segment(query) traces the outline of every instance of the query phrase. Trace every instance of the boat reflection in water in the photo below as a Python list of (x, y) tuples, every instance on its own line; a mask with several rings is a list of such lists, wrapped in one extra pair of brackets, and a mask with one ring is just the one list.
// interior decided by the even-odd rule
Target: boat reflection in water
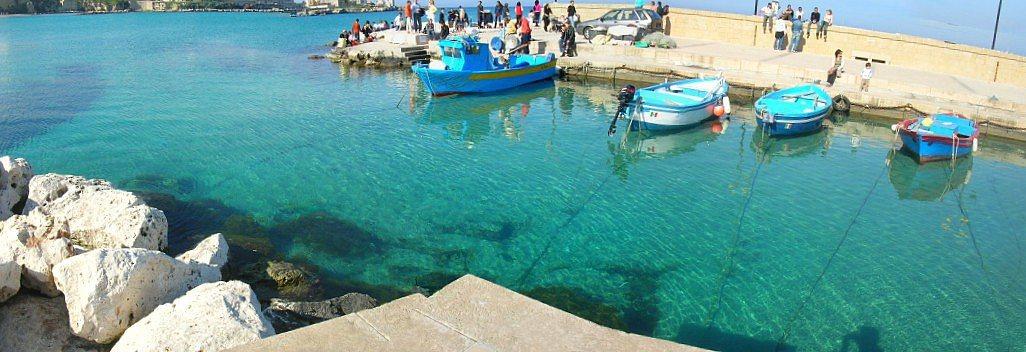
[(648, 159), (660, 159), (673, 157), (695, 151), (697, 146), (715, 141), (726, 129), (729, 122), (712, 121), (689, 129), (676, 132), (642, 131), (634, 131), (627, 133), (624, 138), (608, 141), (608, 147), (613, 157), (612, 167), (621, 180), (627, 180), (629, 165)]
[[(528, 115), (531, 109), (531, 101), (542, 98), (552, 101), (555, 95), (555, 89), (551, 80), (522, 86), (515, 91), (487, 94), (454, 96), (431, 99), (427, 102), (422, 113), (416, 122), (427, 125), (441, 125), (446, 138), (452, 141), (461, 143), (470, 150), (492, 133), (500, 133), (510, 139), (516, 141), (522, 138), (520, 120)], [(492, 114), (498, 115), (499, 119), (493, 121)]]
[(889, 160), (889, 180), (897, 194), (899, 199), (907, 199), (931, 202), (941, 201), (950, 192), (958, 190), (970, 181), (973, 160), (971, 155), (958, 159), (954, 162), (941, 162), (921, 164), (912, 156), (905, 153), (891, 153)]
[(750, 146), (751, 150), (762, 160), (766, 162), (771, 162), (774, 157), (784, 157), (786, 158), (807, 156), (817, 152), (825, 154), (830, 147), (830, 130), (826, 129), (810, 134), (787, 138), (772, 137), (760, 126), (755, 129)]

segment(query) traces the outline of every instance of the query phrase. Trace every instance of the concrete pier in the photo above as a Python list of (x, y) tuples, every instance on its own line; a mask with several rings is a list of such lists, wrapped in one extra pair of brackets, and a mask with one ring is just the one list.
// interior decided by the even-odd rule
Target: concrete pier
[(234, 352), (279, 351), (287, 352), (304, 351), (681, 351), (697, 352), (705, 349), (627, 333), (604, 327), (562, 311), (477, 277), (467, 275), (451, 283), (429, 297), (415, 294), (396, 300), (376, 308), (359, 312), (247, 344), (230, 350)]

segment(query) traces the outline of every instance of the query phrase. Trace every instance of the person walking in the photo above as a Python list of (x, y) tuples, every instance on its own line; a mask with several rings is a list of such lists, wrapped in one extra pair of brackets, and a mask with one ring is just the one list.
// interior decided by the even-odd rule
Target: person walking
[(577, 20), (576, 22), (577, 17), (577, 13), (574, 0), (571, 0), (569, 5), (567, 9), (567, 20), (573, 30), (576, 28)]
[(791, 20), (792, 33), (789, 51), (796, 54), (799, 50), (800, 43), (803, 37), (803, 33), (804, 21), (802, 21), (800, 16), (796, 16)]
[(543, 10), (543, 14), (542, 18), (543, 22), (543, 30), (547, 32), (549, 31), (550, 25), (552, 21), (551, 22), (552, 11), (550, 5), (552, 3), (546, 3), (544, 6)]
[(774, 50), (785, 50), (786, 25), (786, 21), (784, 18), (787, 14), (781, 14), (773, 23), (773, 27), (774, 35), (775, 39)]
[(773, 10), (772, 3), (767, 3), (761, 10), (762, 15), (763, 19), (762, 26), (762, 32), (765, 33), (770, 29), (772, 29), (774, 15)]
[(541, 19), (542, 7), (539, 0), (535, 0), (533, 10), (532, 12), (534, 20), (534, 25), (537, 26), (539, 25)]
[(838, 48), (835, 53), (833, 65), (828, 69), (827, 84), (828, 87), (832, 87), (836, 79), (840, 74), (844, 72), (844, 68), (843, 51)]
[[(817, 31), (820, 24), (821, 15), (818, 9), (818, 7), (814, 7), (810, 15), (808, 23), (808, 28), (806, 31), (806, 38), (810, 37), (813, 30), (813, 25), (817, 25)], [(818, 39), (818, 34), (817, 37)]]
[(828, 28), (834, 24), (834, 16), (832, 10), (828, 9), (820, 22), (820, 26), (818, 27), (817, 34), (817, 40), (821, 36), (825, 42), (827, 37)]
[(503, 6), (501, 2), (502, 1), (497, 1), (494, 10), (493, 26), (496, 28), (501, 28), (502, 20), (502, 10)]

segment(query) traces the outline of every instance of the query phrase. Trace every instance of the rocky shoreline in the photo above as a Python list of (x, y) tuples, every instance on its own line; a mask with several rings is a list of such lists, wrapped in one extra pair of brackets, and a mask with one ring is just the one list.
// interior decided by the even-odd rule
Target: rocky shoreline
[[(207, 236), (193, 248), (175, 257), (167, 254), (169, 221), (162, 210), (150, 206), (135, 194), (114, 188), (108, 181), (56, 174), (36, 175), (28, 160), (0, 156), (0, 351), (217, 351), (378, 305), (375, 298), (354, 293), (319, 302), (295, 302), (273, 298), (265, 311), (250, 285), (241, 281), (222, 281), (222, 270), (229, 262), (229, 245), (224, 235), (217, 233)], [(281, 292), (308, 290), (317, 280), (305, 270), (287, 262), (269, 262), (264, 276), (251, 279), (274, 282)]]

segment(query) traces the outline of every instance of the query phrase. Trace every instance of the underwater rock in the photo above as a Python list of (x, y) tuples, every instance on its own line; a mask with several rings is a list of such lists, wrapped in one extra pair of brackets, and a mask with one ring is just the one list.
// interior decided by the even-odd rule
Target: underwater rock
[(292, 330), (359, 311), (376, 307), (378, 302), (373, 298), (367, 295), (359, 293), (350, 293), (327, 300), (315, 302), (297, 302), (280, 299), (271, 299), (270, 304), (264, 312), (279, 333)]
[(161, 175), (153, 174), (141, 174), (118, 183), (120, 189), (135, 191), (160, 192), (166, 193), (185, 194), (189, 194), (196, 190), (196, 181), (191, 178), (172, 178)]
[(90, 248), (142, 248), (154, 250), (161, 250), (167, 247), (167, 220), (163, 212), (150, 206), (130, 192), (114, 189), (108, 181), (56, 174), (45, 174), (33, 178), (30, 183), (28, 198), (22, 213), (27, 214), (36, 209), (54, 217), (56, 221), (67, 224), (70, 238), (77, 243)]
[[(54, 282), (53, 267), (65, 259), (75, 255), (71, 241), (67, 238), (67, 226), (40, 212), (34, 211), (29, 216), (17, 215), (0, 223), (0, 252), (4, 252), (22, 268), (21, 273), (20, 285), (26, 288), (33, 289), (47, 296), (53, 297), (60, 294)], [(0, 253), (0, 257), (6, 256)]]
[(620, 313), (615, 307), (604, 304), (597, 300), (589, 297), (578, 290), (559, 286), (554, 287), (538, 287), (524, 293), (525, 295), (544, 303), (603, 326), (623, 331), (627, 329), (627, 325), (622, 319)]
[(266, 273), (277, 285), (277, 289), (281, 295), (289, 297), (305, 297), (309, 295), (314, 285), (320, 281), (309, 271), (289, 262), (279, 261), (269, 261), (267, 264)]
[(419, 288), (420, 293), (428, 292), (424, 295), (429, 295), (434, 292), (439, 290), (462, 276), (461, 275), (443, 272), (432, 272), (427, 274), (419, 276), (415, 278), (415, 287)]
[(53, 268), (57, 288), (64, 293), (69, 312), (72, 331), (78, 336), (101, 343), (107, 343), (114, 340), (131, 325), (146, 316), (158, 306), (171, 301), (193, 288), (205, 283), (219, 281), (221, 277), (220, 269), (227, 257), (227, 246), (219, 233), (204, 241), (196, 248), (175, 259), (161, 252), (136, 248), (110, 249), (97, 249), (67, 259)]
[(293, 220), (282, 223), (269, 230), (269, 237), (273, 239), (291, 239), (292, 244), (301, 243), (308, 246), (340, 257), (363, 258), (369, 255), (382, 252), (382, 241), (368, 231), (349, 221), (337, 218), (330, 214), (323, 212), (316, 212), (303, 215)]
[(22, 292), (0, 306), (0, 351), (71, 352), (101, 352), (110, 350), (108, 346), (100, 345), (74, 336), (69, 326), (68, 315), (63, 297), (46, 298)]
[(184, 295), (169, 303), (162, 304), (137, 323), (128, 328), (118, 342), (114, 345), (113, 352), (142, 351), (220, 351), (274, 335), (276, 331), (262, 313), (256, 296), (247, 284), (239, 281), (204, 283), (189, 291)]
[(34, 174), (32, 167), (26, 160), (21, 158), (13, 159), (9, 156), (0, 157), (0, 222), (9, 218), (13, 215), (20, 213), (28, 196), (29, 189), (28, 185)]

